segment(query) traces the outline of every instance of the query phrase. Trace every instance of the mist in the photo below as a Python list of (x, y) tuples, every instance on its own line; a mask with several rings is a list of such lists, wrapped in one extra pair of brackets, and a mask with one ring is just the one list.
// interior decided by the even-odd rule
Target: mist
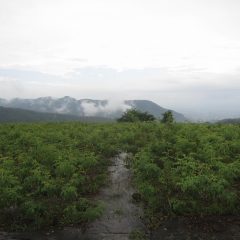
[(107, 100), (107, 102), (103, 104), (99, 105), (96, 104), (87, 100), (81, 102), (81, 106), (83, 107), (84, 115), (87, 116), (95, 116), (99, 114), (101, 114), (105, 116), (107, 116), (113, 113), (114, 112), (119, 112), (117, 111), (123, 112), (132, 107), (126, 104), (125, 104), (123, 100), (111, 99), (109, 100)]

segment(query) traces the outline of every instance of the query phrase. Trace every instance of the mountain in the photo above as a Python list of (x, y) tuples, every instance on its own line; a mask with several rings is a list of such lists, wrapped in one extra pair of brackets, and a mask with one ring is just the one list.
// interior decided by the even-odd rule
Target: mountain
[(217, 122), (217, 123), (230, 124), (239, 124), (240, 122), (240, 118), (232, 118), (230, 119), (225, 119), (218, 121)]
[[(30, 110), (40, 112), (46, 112), (53, 113), (74, 115), (82, 117), (89, 116), (109, 118), (119, 118), (125, 110), (132, 108), (136, 108), (138, 110), (151, 113), (157, 118), (161, 118), (163, 113), (169, 110), (164, 108), (151, 101), (147, 100), (127, 100), (119, 102), (104, 100), (99, 100), (85, 99), (77, 100), (71, 97), (65, 96), (66, 97), (56, 99), (51, 97), (44, 97), (33, 99), (23, 99), (17, 98), (10, 100), (0, 99), (0, 106), (11, 108), (16, 108)], [(177, 112), (172, 111), (175, 119), (178, 122), (183, 122), (187, 120), (183, 115)]]
[[(169, 110), (170, 109), (166, 109), (151, 101), (147, 100), (125, 100), (126, 104), (131, 106), (137, 109), (138, 110), (145, 112), (145, 111), (153, 115), (157, 118), (162, 118), (162, 116), (165, 112)], [(184, 115), (175, 111), (171, 110), (173, 114), (174, 118), (177, 122), (183, 122), (187, 121), (187, 120)]]
[(99, 117), (81, 117), (72, 115), (53, 113), (49, 113), (37, 112), (29, 110), (20, 109), (14, 108), (9, 108), (1, 107), (0, 105), (0, 123), (19, 122), (59, 122), (70, 121), (91, 122), (109, 122), (113, 120)]

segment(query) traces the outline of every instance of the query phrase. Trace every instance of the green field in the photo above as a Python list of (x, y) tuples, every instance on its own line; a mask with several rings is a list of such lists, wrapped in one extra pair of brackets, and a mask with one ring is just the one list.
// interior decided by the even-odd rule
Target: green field
[(158, 218), (164, 215), (202, 216), (215, 215), (240, 215), (240, 125), (180, 124), (164, 124), (156, 122), (148, 123), (119, 123), (97, 124), (65, 123), (19, 124), (0, 124), (0, 228), (14, 230), (39, 229), (72, 224), (79, 224), (83, 225), (99, 217), (104, 210), (102, 203), (93, 201), (94, 197), (107, 180), (107, 168), (111, 162), (111, 158), (122, 151), (129, 153), (128, 165), (133, 171), (133, 179), (147, 217), (155, 224)]

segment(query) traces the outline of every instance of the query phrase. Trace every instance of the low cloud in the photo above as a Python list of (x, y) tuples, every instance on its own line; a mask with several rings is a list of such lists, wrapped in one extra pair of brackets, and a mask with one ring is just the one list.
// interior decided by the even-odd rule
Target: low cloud
[(94, 116), (100, 113), (101, 114), (104, 116), (105, 116), (114, 112), (118, 112), (119, 111), (123, 112), (132, 107), (128, 105), (122, 100), (115, 100), (111, 99), (113, 100), (104, 101), (99, 105), (96, 104), (87, 100), (83, 101), (81, 104), (82, 108), (83, 106), (84, 115), (87, 116)]

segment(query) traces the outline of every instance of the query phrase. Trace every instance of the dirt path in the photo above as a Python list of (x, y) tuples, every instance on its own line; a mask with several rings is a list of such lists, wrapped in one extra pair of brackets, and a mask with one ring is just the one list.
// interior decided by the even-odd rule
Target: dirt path
[(66, 228), (60, 231), (48, 234), (44, 233), (30, 233), (10, 235), (6, 234), (4, 235), (0, 233), (0, 240), (4, 239), (33, 240), (75, 240), (79, 239), (84, 240), (128, 240), (130, 235), (144, 235), (146, 229), (141, 219), (143, 214), (141, 208), (135, 205), (132, 201), (132, 194), (134, 193), (134, 189), (131, 183), (131, 172), (128, 168), (127, 170), (125, 161), (127, 156), (124, 152), (115, 157), (112, 164), (109, 168), (109, 182), (100, 192), (96, 199), (103, 202), (105, 209), (101, 218), (91, 223), (84, 234), (81, 229), (71, 228)]
[(142, 213), (141, 209), (132, 202), (132, 195), (134, 192), (131, 182), (131, 174), (130, 170), (126, 168), (125, 160), (127, 156), (126, 154), (122, 153), (114, 159), (113, 164), (109, 169), (110, 175), (110, 181), (108, 186), (104, 187), (97, 198), (105, 203), (105, 211), (102, 217), (98, 220), (91, 224), (89, 228), (86, 233), (86, 239), (92, 239), (96, 240), (101, 239), (108, 239), (125, 240), (129, 239), (129, 235), (135, 233), (139, 231), (141, 232), (145, 230), (145, 228), (141, 220)]

